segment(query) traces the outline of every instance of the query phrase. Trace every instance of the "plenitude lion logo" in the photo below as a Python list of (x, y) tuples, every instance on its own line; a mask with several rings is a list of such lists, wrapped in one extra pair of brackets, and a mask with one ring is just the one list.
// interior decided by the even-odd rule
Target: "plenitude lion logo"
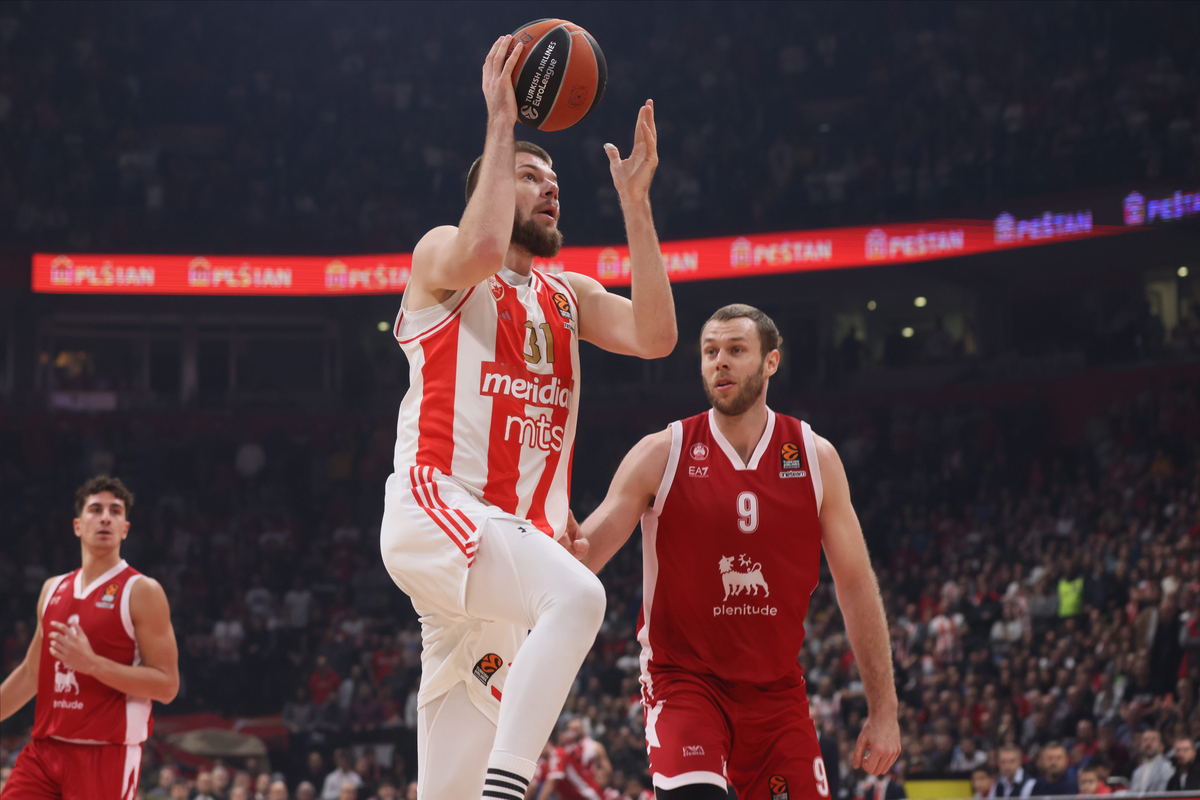
[(769, 787), (771, 794), (771, 800), (789, 800), (788, 784), (786, 778), (778, 773), (769, 777)]
[(490, 653), (481, 658), (474, 667), (473, 674), (480, 682), (486, 686), (491, 678), (503, 665), (503, 660), (498, 654)]

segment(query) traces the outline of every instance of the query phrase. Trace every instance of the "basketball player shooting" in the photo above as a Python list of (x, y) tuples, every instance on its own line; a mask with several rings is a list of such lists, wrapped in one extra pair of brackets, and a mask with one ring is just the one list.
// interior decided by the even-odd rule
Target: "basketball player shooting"
[(654, 108), (649, 101), (639, 110), (632, 153), (622, 160), (613, 144), (605, 146), (626, 224), (632, 271), (632, 300), (607, 293), (595, 279), (577, 274), (550, 275), (532, 268), (534, 257), (554, 257), (561, 247), (559, 189), (550, 154), (538, 146), (513, 139), (518, 112), (510, 77), (522, 45), (505, 58), (512, 36), (497, 39), (484, 63), (482, 84), (488, 115), (484, 152), (467, 175), (467, 205), (459, 225), (434, 228), (419, 241), (394, 332), (410, 363), (410, 388), (400, 406), (394, 473), (387, 482), (380, 542), (384, 564), (422, 618), (422, 670), (418, 701), (418, 761), (420, 797), (429, 799), (522, 798), (571, 685), (604, 617), (605, 593), (597, 578), (560, 544), (567, 526), (570, 465), (580, 390), (578, 343), (581, 338), (611, 352), (650, 358), (666, 356), (676, 343), (674, 306), (653, 223), (648, 193), (657, 162)]
[(869, 713), (853, 755), (853, 767), (884, 775), (900, 753), (900, 737), (888, 631), (877, 582), (850, 498), (847, 478), (835, 448), (802, 421), (773, 412), (766, 404), (767, 383), (779, 366), (779, 332), (767, 314), (744, 304), (718, 309), (701, 331), (701, 374), (712, 409), (645, 438), (624, 458), (600, 507), (570, 534), (591, 570), (598, 571), (626, 541), (640, 518), (643, 532), (644, 598), (638, 637), (643, 649), (641, 678), (651, 770), (657, 797), (667, 800), (719, 800), (726, 797), (727, 779), (744, 800), (830, 797), (829, 786), (797, 658), (803, 644), (806, 609), (818, 582), (822, 546), (832, 574), (839, 604), (868, 699)]
[(37, 695), (33, 740), (21, 750), (1, 797), (25, 800), (132, 800), (138, 789), (143, 743), (152, 731), (151, 702), (171, 703), (179, 689), (177, 647), (166, 596), (160, 584), (134, 570), (120, 556), (120, 544), (128, 535), (133, 496), (119, 479), (98, 476), (77, 491), (74, 528), (82, 549), (82, 566), (78, 570), (46, 580), (37, 603), (38, 624), (23, 662), (0, 684), (0, 719), (6, 719)]

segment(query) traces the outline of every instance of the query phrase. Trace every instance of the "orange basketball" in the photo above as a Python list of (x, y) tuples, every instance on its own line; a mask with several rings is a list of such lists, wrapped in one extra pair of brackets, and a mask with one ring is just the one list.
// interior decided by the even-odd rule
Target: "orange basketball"
[(602, 52), (594, 38), (580, 26), (560, 19), (540, 19), (522, 26), (515, 31), (509, 53), (518, 41), (525, 45), (512, 74), (518, 110), (518, 119), (527, 126), (544, 131), (558, 131), (576, 124), (594, 111), (603, 96), (607, 78), (607, 66)]

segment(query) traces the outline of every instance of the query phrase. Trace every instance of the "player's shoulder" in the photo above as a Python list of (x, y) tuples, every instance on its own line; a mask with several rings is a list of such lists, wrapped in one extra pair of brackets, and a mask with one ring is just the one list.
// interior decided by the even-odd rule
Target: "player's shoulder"
[(430, 248), (439, 246), (455, 236), (458, 232), (458, 227), (453, 225), (444, 225), (433, 228), (421, 237), (414, 249), (414, 257)]
[(134, 581), (130, 589), (131, 595), (131, 602), (135, 600), (148, 599), (152, 597), (161, 597), (165, 599), (166, 595), (165, 590), (159, 581), (143, 573), (137, 572), (138, 580)]

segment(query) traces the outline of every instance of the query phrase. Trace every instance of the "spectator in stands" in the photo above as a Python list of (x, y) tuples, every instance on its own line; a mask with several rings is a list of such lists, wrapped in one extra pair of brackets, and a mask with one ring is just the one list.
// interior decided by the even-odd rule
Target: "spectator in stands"
[(266, 800), (289, 800), (287, 784), (281, 780), (274, 780), (269, 786)]
[(974, 767), (971, 772), (971, 781), (973, 793), (972, 798), (987, 798), (993, 796), (991, 793), (995, 785), (995, 774), (991, 768), (985, 764)]
[(328, 660), (325, 655), (319, 655), (316, 660), (316, 667), (309, 680), (309, 694), (312, 701), (318, 707), (324, 706), (331, 698), (342, 683), (340, 676), (330, 667)]
[(336, 768), (326, 776), (321, 793), (321, 800), (343, 800), (341, 794), (344, 784), (350, 787), (356, 792), (362, 784), (362, 778), (353, 770), (350, 755), (343, 749), (338, 749), (335, 753)]
[(315, 800), (316, 796), (316, 792), (314, 784), (308, 781), (302, 781), (297, 786), (295, 800)]
[(949, 769), (953, 772), (971, 772), (976, 767), (986, 763), (988, 759), (988, 754), (978, 748), (976, 741), (973, 736), (963, 736), (955, 748)]
[(195, 792), (192, 796), (192, 800), (217, 800), (213, 792), (213, 783), (211, 771), (203, 770), (197, 773), (195, 784)]
[(1196, 760), (1196, 752), (1193, 740), (1188, 737), (1181, 737), (1176, 739), (1173, 746), (1176, 771), (1168, 781), (1165, 790), (1169, 792), (1174, 792), (1192, 790), (1200, 790), (1200, 767)]
[(1012, 745), (1006, 745), (1000, 748), (998, 755), (998, 770), (999, 774), (990, 796), (996, 798), (1029, 797), (1032, 791), (1036, 779), (1027, 776), (1023, 767), (1023, 753), (1019, 746)]
[(1163, 792), (1176, 769), (1164, 754), (1162, 735), (1157, 729), (1149, 728), (1141, 733), (1139, 739), (1141, 763), (1134, 771), (1131, 779), (1130, 790), (1135, 793)]
[(1033, 796), (1048, 796), (1073, 795), (1078, 793), (1077, 782), (1068, 775), (1068, 754), (1063, 745), (1057, 742), (1049, 742), (1041, 748), (1039, 762), (1040, 776), (1034, 784), (1031, 792)]
[(1091, 766), (1083, 766), (1078, 773), (1078, 784), (1079, 794), (1084, 795), (1107, 795), (1112, 793), (1112, 789), (1100, 780), (1099, 774), (1096, 768)]
[(176, 783), (178, 779), (175, 768), (171, 766), (164, 766), (158, 771), (157, 782), (156, 786), (147, 793), (147, 800), (166, 800), (171, 797), (173, 787)]
[(375, 793), (369, 800), (398, 800), (399, 796), (398, 792), (394, 783), (388, 779), (384, 778), (378, 785)]

